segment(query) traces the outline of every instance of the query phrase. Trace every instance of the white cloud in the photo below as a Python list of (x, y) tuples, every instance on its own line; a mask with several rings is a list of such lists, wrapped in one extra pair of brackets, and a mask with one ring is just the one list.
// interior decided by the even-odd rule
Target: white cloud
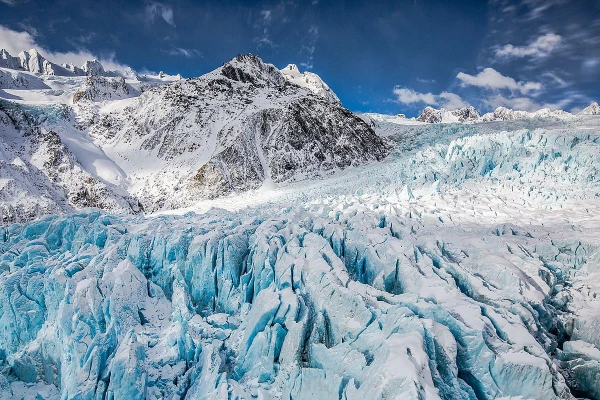
[(416, 80), (421, 83), (427, 84), (431, 84), (436, 83), (436, 80), (434, 79), (426, 79), (418, 77), (417, 76)]
[(147, 4), (145, 9), (146, 17), (149, 22), (154, 22), (157, 16), (160, 16), (165, 22), (174, 27), (175, 28), (174, 15), (172, 7), (156, 2), (151, 1)]
[(409, 104), (422, 103), (433, 106), (440, 106), (449, 110), (453, 110), (470, 106), (469, 104), (462, 99), (459, 95), (447, 91), (443, 92), (438, 95), (431, 93), (420, 93), (408, 88), (397, 87), (394, 88), (393, 92), (397, 97), (397, 102), (404, 104)]
[(95, 55), (84, 49), (78, 51), (64, 52), (54, 52), (45, 48), (37, 43), (32, 35), (25, 31), (21, 32), (14, 31), (4, 26), (0, 25), (0, 49), (4, 48), (13, 56), (17, 56), (21, 51), (33, 49), (37, 49), (48, 60), (57, 64), (68, 63), (80, 66), (89, 60), (98, 59), (103, 65), (106, 70), (123, 70), (127, 68), (126, 66), (117, 62), (113, 53), (103, 57)]
[(494, 96), (483, 100), (484, 104), (493, 109), (494, 109), (500, 106), (522, 111), (534, 112), (544, 108), (548, 108), (552, 110), (563, 110), (578, 96), (567, 96), (562, 100), (556, 103), (539, 103), (528, 97), (505, 97), (501, 95), (496, 95)]
[(524, 46), (513, 46), (512, 44), (508, 44), (496, 50), (496, 57), (499, 58), (524, 57), (528, 56), (535, 57), (544, 57), (548, 55), (562, 43), (563, 38), (559, 35), (553, 33), (549, 33), (539, 37), (534, 41), (528, 45)]
[(395, 87), (393, 92), (397, 97), (397, 101), (404, 104), (423, 103), (430, 105), (438, 105), (435, 94), (430, 93), (420, 93), (408, 88)]
[(541, 89), (542, 85), (536, 82), (518, 82), (514, 79), (503, 75), (492, 68), (486, 68), (475, 76), (460, 72), (457, 77), (461, 82), (462, 86), (474, 86), (489, 89), (506, 89), (524, 94)]
[(458, 109), (468, 107), (471, 105), (466, 102), (458, 95), (454, 93), (448, 92), (442, 92), (438, 97), (438, 102), (445, 108), (452, 111)]

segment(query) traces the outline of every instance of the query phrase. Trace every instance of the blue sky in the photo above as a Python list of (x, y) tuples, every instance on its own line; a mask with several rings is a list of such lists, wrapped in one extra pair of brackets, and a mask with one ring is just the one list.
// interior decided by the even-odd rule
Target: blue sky
[(35, 45), (52, 61), (77, 63), (92, 55), (110, 66), (127, 65), (138, 71), (159, 71), (191, 77), (208, 72), (239, 53), (254, 53), (281, 68), (290, 63), (297, 63), (301, 70), (310, 70), (320, 75), (338, 95), (346, 107), (352, 110), (415, 115), (426, 106), (455, 108), (469, 104), (485, 112), (500, 106), (529, 110), (545, 107), (577, 110), (600, 98), (600, 0), (450, 1), (421, 0), (368, 2), (358, 1), (196, 1), (142, 1), (0, 0), (0, 47), (7, 47), (11, 52)]

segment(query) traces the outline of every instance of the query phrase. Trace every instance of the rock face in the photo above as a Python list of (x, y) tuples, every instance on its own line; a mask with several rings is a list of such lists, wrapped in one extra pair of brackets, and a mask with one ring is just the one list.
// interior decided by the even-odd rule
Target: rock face
[[(213, 198), (260, 187), (265, 182), (277, 183), (327, 174), (338, 169), (384, 158), (388, 151), (385, 143), (367, 124), (340, 105), (297, 85), (290, 83), (278, 69), (253, 55), (240, 55), (216, 70), (199, 78), (185, 80), (145, 92), (122, 112), (99, 115), (90, 129), (91, 134), (101, 142), (103, 147), (116, 149), (111, 157), (130, 175), (139, 177), (133, 193), (140, 198), (147, 210), (179, 207), (191, 204), (201, 198)], [(144, 169), (148, 162), (155, 166), (154, 174), (145, 174)]]
[(297, 85), (308, 89), (332, 103), (341, 104), (339, 98), (319, 76), (313, 73), (308, 71), (301, 73), (295, 64), (290, 64), (280, 71), (288, 81)]
[(600, 115), (600, 105), (596, 102), (592, 102), (589, 106), (583, 109), (579, 114), (582, 115)]
[(480, 115), (478, 111), (474, 108), (474, 107), (470, 106), (468, 107), (459, 109), (452, 111), (451, 110), (451, 114), (457, 117), (459, 121), (460, 122), (475, 121), (479, 119)]
[(426, 107), (417, 118), (417, 121), (429, 123), (437, 123), (460, 122), (472, 122), (477, 120), (480, 116), (478, 112), (474, 107), (470, 106), (470, 107), (450, 111), (443, 108), (438, 110), (431, 107)]
[(132, 97), (139, 95), (139, 92), (130, 85), (126, 83), (125, 79), (121, 77), (117, 78), (104, 77), (97, 74), (89, 74), (83, 86), (73, 95), (73, 103), (77, 103), (85, 100), (94, 102), (99, 101), (115, 100)]

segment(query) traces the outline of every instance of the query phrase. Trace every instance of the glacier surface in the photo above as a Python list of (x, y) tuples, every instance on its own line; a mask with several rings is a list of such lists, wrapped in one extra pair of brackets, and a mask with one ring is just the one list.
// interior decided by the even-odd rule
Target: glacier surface
[(94, 210), (0, 227), (0, 398), (77, 399), (491, 399), (500, 398), (545, 399), (600, 398), (600, 268), (600, 182), (598, 172), (600, 121), (596, 116), (570, 121), (520, 121), (467, 125), (385, 126), (384, 133), (397, 143), (396, 152), (382, 162), (346, 170), (331, 177), (207, 201), (189, 209), (151, 217), (113, 216)]

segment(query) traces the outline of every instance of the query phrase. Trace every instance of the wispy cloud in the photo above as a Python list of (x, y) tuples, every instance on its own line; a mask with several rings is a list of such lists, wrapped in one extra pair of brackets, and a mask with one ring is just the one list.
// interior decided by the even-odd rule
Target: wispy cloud
[(426, 93), (420, 93), (408, 88), (396, 86), (392, 92), (397, 96), (396, 101), (400, 103), (409, 105), (418, 104), (426, 104), (432, 106), (441, 106), (447, 109), (453, 110), (470, 106), (470, 105), (457, 94), (446, 91), (436, 95), (430, 92)]
[(512, 97), (507, 97), (497, 94), (488, 98), (484, 98), (482, 102), (487, 106), (493, 109), (500, 107), (505, 107), (513, 109), (532, 112), (537, 111), (543, 108), (548, 108), (552, 110), (560, 110), (567, 109), (569, 104), (570, 104), (580, 95), (573, 96), (565, 96), (565, 98), (555, 103), (540, 103), (531, 98), (522, 96)]
[(504, 89), (525, 94), (542, 89), (542, 84), (535, 82), (518, 82), (513, 78), (505, 76), (492, 68), (486, 68), (475, 76), (461, 72), (456, 76), (461, 82), (461, 86), (473, 86), (488, 89), (499, 90)]
[(300, 64), (304, 68), (309, 70), (314, 67), (314, 55), (316, 48), (316, 43), (318, 39), (319, 34), (319, 30), (317, 26), (312, 25), (309, 29), (306, 35), (303, 39), (300, 54), (304, 59)]
[(174, 47), (174, 48), (164, 51), (168, 54), (172, 56), (182, 56), (186, 58), (190, 58), (201, 57), (203, 56), (202, 52), (196, 49), (189, 49), (178, 47)]
[(145, 11), (145, 15), (148, 22), (153, 23), (157, 17), (161, 17), (165, 22), (175, 28), (174, 13), (172, 7), (158, 2), (151, 1), (146, 4)]
[(541, 36), (529, 44), (524, 46), (516, 46), (509, 44), (503, 46), (496, 50), (496, 58), (511, 58), (534, 57), (543, 57), (547, 56), (562, 44), (563, 38), (559, 35), (552, 33), (548, 33)]
[(11, 6), (14, 6), (20, 3), (25, 3), (29, 1), (27, 0), (0, 0), (0, 4), (1, 3)]
[(436, 83), (436, 80), (434, 79), (426, 79), (418, 77), (417, 76), (416, 80), (421, 83), (427, 84), (431, 84)]
[(253, 38), (253, 42), (256, 44), (258, 49), (267, 46), (272, 48), (276, 47), (276, 43), (271, 39), (270, 34), (270, 28), (272, 20), (272, 10), (268, 9), (263, 9), (259, 14), (259, 16), (254, 23), (254, 28), (258, 30), (261, 33)]

